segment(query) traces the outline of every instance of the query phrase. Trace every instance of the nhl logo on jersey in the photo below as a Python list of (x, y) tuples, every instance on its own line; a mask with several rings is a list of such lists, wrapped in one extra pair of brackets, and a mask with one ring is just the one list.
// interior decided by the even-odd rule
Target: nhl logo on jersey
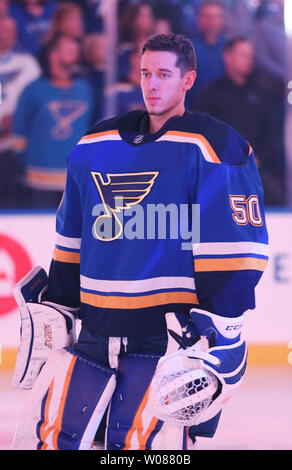
[(144, 135), (138, 135), (134, 138), (133, 142), (134, 144), (138, 144), (142, 143), (144, 139)]
[[(138, 204), (148, 195), (159, 172), (154, 171), (152, 172), (126, 173), (120, 174), (106, 174), (106, 180), (100, 172), (91, 172), (92, 177), (96, 186), (102, 202), (102, 215), (98, 215), (93, 226), (93, 234), (96, 239), (103, 241), (112, 241), (117, 239), (123, 234), (123, 225), (118, 215), (122, 210), (129, 209)], [(105, 225), (108, 228), (105, 230)]]

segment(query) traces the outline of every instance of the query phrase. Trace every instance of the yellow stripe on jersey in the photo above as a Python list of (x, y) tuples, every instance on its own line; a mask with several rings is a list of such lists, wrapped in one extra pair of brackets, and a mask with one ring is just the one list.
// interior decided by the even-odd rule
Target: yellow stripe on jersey
[(96, 133), (88, 134), (82, 137), (81, 140), (81, 141), (84, 140), (96, 138), (108, 136), (113, 135), (119, 135), (119, 134), (118, 130), (111, 130), (107, 131), (101, 132)]
[(78, 252), (72, 252), (59, 249), (60, 248), (55, 248), (54, 251), (53, 257), (55, 261), (58, 261), (68, 263), (80, 263), (80, 253)]
[(27, 139), (24, 137), (18, 136), (14, 136), (12, 142), (13, 149), (18, 152), (20, 152), (24, 150), (27, 146)]
[(66, 170), (58, 171), (49, 171), (45, 169), (44, 170), (40, 169), (39, 170), (33, 169), (28, 169), (26, 172), (26, 180), (27, 184), (31, 186), (36, 188), (51, 189), (56, 190), (63, 191), (66, 183)]
[(237, 258), (227, 258), (205, 259), (198, 259), (194, 260), (194, 266), (195, 272), (226, 271), (252, 270), (264, 271), (267, 265), (268, 260), (264, 259), (249, 257), (241, 257)]
[(177, 303), (188, 304), (199, 304), (197, 296), (195, 293), (185, 292), (169, 292), (152, 294), (145, 296), (137, 296), (133, 297), (127, 296), (107, 296), (85, 292), (81, 291), (81, 302), (100, 308), (131, 309), (151, 307), (161, 305)]
[(168, 131), (156, 141), (160, 141), (169, 140), (181, 142), (186, 142), (193, 143), (199, 145), (206, 159), (214, 163), (222, 163), (207, 139), (203, 135), (194, 133), (183, 132), (177, 131)]

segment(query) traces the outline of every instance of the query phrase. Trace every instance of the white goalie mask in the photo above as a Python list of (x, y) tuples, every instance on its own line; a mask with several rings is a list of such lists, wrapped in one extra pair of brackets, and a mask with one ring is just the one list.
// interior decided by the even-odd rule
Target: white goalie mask
[(204, 367), (201, 359), (192, 359), (191, 356), (196, 350), (196, 357), (205, 355), (202, 351), (203, 344), (200, 340), (196, 345), (185, 350), (181, 349), (174, 353), (167, 356), (162, 357), (159, 362), (153, 379), (152, 390), (151, 390), (155, 416), (160, 419), (166, 422), (170, 422), (184, 426), (191, 426), (199, 424), (201, 415), (211, 403), (212, 399), (218, 388), (218, 380), (215, 375)]

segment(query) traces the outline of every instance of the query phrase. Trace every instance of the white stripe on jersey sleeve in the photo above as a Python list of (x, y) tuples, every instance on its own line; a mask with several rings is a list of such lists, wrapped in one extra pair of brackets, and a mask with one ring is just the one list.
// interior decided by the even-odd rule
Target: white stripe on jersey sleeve
[(212, 255), (218, 255), (241, 254), (254, 254), (266, 256), (269, 256), (269, 246), (263, 243), (249, 242), (213, 242), (209, 243), (200, 243), (192, 245), (193, 249), (193, 256)]
[(81, 243), (81, 238), (67, 237), (61, 235), (57, 233), (56, 236), (56, 242), (55, 240), (56, 245), (58, 245), (65, 248), (78, 249), (79, 251)]

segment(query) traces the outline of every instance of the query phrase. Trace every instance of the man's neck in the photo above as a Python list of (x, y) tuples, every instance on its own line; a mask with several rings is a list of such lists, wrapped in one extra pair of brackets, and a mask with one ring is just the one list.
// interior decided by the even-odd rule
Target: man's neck
[(55, 86), (59, 88), (69, 88), (72, 84), (72, 80), (69, 78), (65, 79), (59, 78), (51, 77), (51, 83)]
[(248, 78), (247, 76), (240, 73), (238, 73), (229, 71), (228, 70), (227, 75), (232, 82), (236, 85), (240, 87), (240, 86), (244, 86), (246, 83)]
[(158, 132), (169, 119), (175, 116), (183, 116), (185, 112), (185, 108), (183, 104), (183, 106), (179, 108), (176, 108), (168, 113), (155, 115), (150, 113), (149, 118), (149, 132), (152, 134)]
[[(60, 84), (65, 84), (62, 86), (67, 86), (72, 82), (71, 78), (71, 74), (69, 72), (67, 68), (63, 67), (56, 63), (57, 64), (51, 64), (50, 71), (50, 75), (52, 80), (55, 84), (59, 83)], [(63, 85), (58, 85), (61, 86)]]
[(203, 35), (205, 43), (210, 46), (213, 46), (217, 44), (219, 40), (219, 36), (217, 34), (209, 33)]

